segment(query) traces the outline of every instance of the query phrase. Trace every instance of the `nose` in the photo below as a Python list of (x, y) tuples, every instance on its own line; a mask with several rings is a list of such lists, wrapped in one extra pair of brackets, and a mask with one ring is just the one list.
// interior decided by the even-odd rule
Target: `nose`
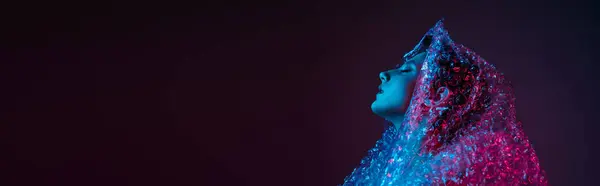
[(382, 82), (386, 82), (390, 80), (390, 76), (389, 73), (385, 72), (381, 72), (379, 75), (380, 79)]

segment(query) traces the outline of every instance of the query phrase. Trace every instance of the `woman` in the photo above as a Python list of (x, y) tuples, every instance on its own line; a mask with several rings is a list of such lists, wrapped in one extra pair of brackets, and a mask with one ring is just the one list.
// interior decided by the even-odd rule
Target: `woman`
[(444, 27), (441, 19), (434, 27), (430, 29), (413, 50), (404, 55), (404, 64), (396, 68), (380, 74), (381, 83), (377, 97), (372, 106), (372, 111), (392, 123), (386, 130), (381, 138), (353, 172), (345, 178), (343, 185), (547, 185), (545, 173), (540, 167), (537, 157), (515, 116), (514, 99), (510, 84), (496, 68), (467, 48), (452, 41)]

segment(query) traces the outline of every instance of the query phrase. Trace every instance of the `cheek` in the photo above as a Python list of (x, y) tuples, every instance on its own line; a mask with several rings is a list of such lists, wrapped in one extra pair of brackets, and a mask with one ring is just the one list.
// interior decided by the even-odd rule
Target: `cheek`
[(411, 77), (408, 83), (409, 91), (410, 89), (410, 91), (411, 96), (417, 83), (418, 78), (418, 74), (416, 74), (412, 77)]
[(416, 86), (416, 79), (413, 79), (413, 80), (407, 83), (407, 92), (409, 96), (412, 96), (412, 92), (413, 93)]
[(415, 83), (409, 78), (405, 78), (407, 79), (402, 79), (397, 82), (397, 87), (395, 91), (395, 99), (394, 99), (397, 104), (401, 104), (403, 105), (407, 103), (405, 102), (410, 102), (411, 97), (414, 89)]
[(414, 78), (412, 78), (406, 81), (404, 88), (405, 100), (406, 102), (410, 102), (411, 99), (416, 86), (416, 77)]

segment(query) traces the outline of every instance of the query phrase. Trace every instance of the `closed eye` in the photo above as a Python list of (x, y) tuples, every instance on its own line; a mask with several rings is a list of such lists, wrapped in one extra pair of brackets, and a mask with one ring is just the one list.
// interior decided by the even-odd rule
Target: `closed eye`
[[(414, 62), (413, 60), (409, 60), (404, 63), (404, 65), (397, 64), (396, 68), (400, 68), (401, 69), (399, 69), (401, 73), (405, 73), (410, 72), (413, 70)], [(401, 68), (403, 67), (404, 67), (406, 68)]]

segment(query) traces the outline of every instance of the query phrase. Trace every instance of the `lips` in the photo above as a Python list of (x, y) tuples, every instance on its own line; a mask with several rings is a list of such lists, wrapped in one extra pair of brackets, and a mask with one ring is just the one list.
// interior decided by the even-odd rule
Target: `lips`
[(382, 86), (378, 86), (378, 93), (376, 94), (380, 94), (384, 92), (381, 87)]

